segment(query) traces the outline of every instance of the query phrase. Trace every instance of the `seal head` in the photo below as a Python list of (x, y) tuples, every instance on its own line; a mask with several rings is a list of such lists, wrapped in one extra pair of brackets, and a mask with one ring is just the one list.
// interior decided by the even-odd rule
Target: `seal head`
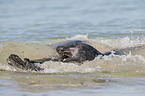
[(82, 42), (83, 41), (71, 41), (73, 42), (69, 42), (57, 47), (56, 50), (60, 55), (62, 59), (63, 62), (67, 62), (74, 61), (81, 63), (87, 60), (89, 61), (94, 60), (95, 57), (99, 55), (103, 55), (102, 53), (97, 50), (93, 47), (87, 44)]

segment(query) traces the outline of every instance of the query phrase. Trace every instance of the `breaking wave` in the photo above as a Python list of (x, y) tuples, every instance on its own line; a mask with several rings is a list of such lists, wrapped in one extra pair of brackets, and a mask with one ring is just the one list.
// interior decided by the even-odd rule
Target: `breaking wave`
[[(18, 54), (21, 58), (25, 58), (26, 57), (32, 59), (36, 59), (46, 57), (54, 57), (58, 55), (55, 51), (52, 45), (52, 44), (63, 41), (70, 40), (81, 40), (86, 42), (93, 46), (97, 49), (103, 53), (114, 49), (118, 49), (132, 47), (136, 47), (135, 49), (130, 51), (128, 55), (114, 56), (115, 55), (106, 56), (101, 59), (97, 57), (96, 58), (95, 60), (91, 61), (87, 61), (80, 65), (76, 63), (66, 63), (50, 61), (44, 63), (40, 65), (39, 66), (44, 68), (45, 69), (39, 73), (66, 73), (71, 72), (90, 73), (103, 73), (112, 72), (119, 73), (126, 72), (130, 73), (132, 72), (136, 73), (137, 72), (141, 72), (145, 73), (145, 69), (144, 71), (145, 65), (145, 46), (144, 48), (145, 42), (145, 38), (134, 38), (132, 39), (128, 37), (122, 38), (113, 39), (107, 38), (100, 38), (90, 39), (86, 36), (88, 35), (78, 35), (73, 37), (60, 40), (54, 40), (42, 42), (34, 41), (36, 42), (22, 42), (10, 41), (2, 42), (0, 45), (0, 56), (1, 54), (0, 63), (0, 69), (2, 70), (15, 71), (21, 71), (25, 72), (27, 71), (15, 69), (14, 67), (8, 65), (6, 61), (6, 60), (10, 54), (15, 53), (13, 54)], [(135, 46), (140, 46), (138, 47)]]

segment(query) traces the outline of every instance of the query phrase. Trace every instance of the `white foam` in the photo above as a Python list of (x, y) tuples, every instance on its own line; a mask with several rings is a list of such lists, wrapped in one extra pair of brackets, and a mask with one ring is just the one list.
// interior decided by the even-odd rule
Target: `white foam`
[(80, 66), (76, 64), (72, 63), (66, 63), (58, 62), (48, 61), (50, 62), (45, 62), (44, 66), (43, 64), (44, 69), (43, 72), (46, 73), (58, 73), (59, 71), (59, 73), (74, 72), (86, 73), (90, 72), (94, 72), (99, 68), (97, 67), (92, 67), (94, 66), (90, 67), (84, 65), (83, 67), (82, 65)]
[(76, 35), (76, 36), (69, 38), (67, 36), (66, 40), (79, 40), (77, 39), (82, 40), (88, 40), (88, 35)]
[(131, 55), (131, 53), (127, 55), (118, 56), (123, 60), (121, 61), (127, 61), (129, 59), (133, 61), (133, 62), (137, 62), (142, 61), (140, 62), (145, 62), (145, 58), (143, 56), (139, 55)]
[(12, 66), (7, 65), (5, 64), (1, 64), (0, 62), (0, 69), (5, 70), (16, 71), (16, 69)]
[(111, 47), (115, 48), (122, 47), (120, 48), (132, 47), (140, 45), (145, 45), (145, 38), (136, 38), (132, 39), (128, 37), (123, 37), (125, 38), (111, 39), (101, 39), (100, 41), (101, 43)]

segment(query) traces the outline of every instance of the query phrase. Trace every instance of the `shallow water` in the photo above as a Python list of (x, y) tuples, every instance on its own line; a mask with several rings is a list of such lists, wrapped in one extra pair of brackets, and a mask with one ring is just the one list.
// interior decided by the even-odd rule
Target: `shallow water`
[[(25, 0), (0, 0), (0, 69), (0, 92), (1, 96), (7, 96), (11, 95), (20, 96), (68, 96), (72, 96), (76, 95), (81, 96), (89, 96), (87, 95), (96, 96), (123, 96), (144, 96), (145, 94), (145, 48), (145, 12), (144, 14), (145, 6), (145, 1), (143, 0), (140, 1), (136, 0), (111, 0), (107, 1), (103, 0), (76, 0), (78, 1), (70, 0), (43, 0), (39, 1), (29, 0), (29, 2)], [(81, 40), (86, 42), (94, 47), (103, 53), (115, 49), (119, 49), (132, 47), (132, 49), (127, 51), (127, 55), (115, 56), (114, 55), (106, 56), (101, 59), (97, 57), (92, 61), (88, 62), (88, 61), (85, 62), (80, 66), (75, 62), (67, 63), (48, 61), (41, 65), (38, 65), (45, 70), (38, 72), (28, 71), (15, 68), (7, 64), (6, 60), (11, 53), (19, 55), (22, 59), (26, 57), (32, 59), (36, 59), (46, 57), (56, 57), (58, 56), (53, 45), (58, 44), (58, 42), (66, 41), (68, 40)]]

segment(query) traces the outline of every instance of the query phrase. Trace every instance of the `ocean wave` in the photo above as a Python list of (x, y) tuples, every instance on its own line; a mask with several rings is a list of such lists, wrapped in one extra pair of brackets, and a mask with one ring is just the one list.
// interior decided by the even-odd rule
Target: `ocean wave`
[(144, 48), (145, 42), (145, 38), (136, 38), (132, 39), (128, 37), (112, 39), (113, 38), (101, 38), (89, 39), (87, 35), (76, 35), (76, 36), (69, 38), (68, 38), (61, 40), (54, 40), (42, 42), (23, 42), (9, 41), (1, 43), (0, 48), (0, 56), (1, 54), (0, 63), (0, 68), (1, 70), (18, 71), (22, 71), (24, 70), (19, 70), (14, 68), (14, 67), (8, 65), (6, 61), (6, 60), (11, 53), (19, 55), (22, 59), (27, 57), (28, 58), (33, 59), (37, 59), (45, 57), (55, 57), (58, 55), (54, 49), (54, 48), (50, 46), (54, 43), (55, 43), (68, 40), (80, 40), (85, 41), (96, 48), (97, 49), (102, 52), (106, 52), (114, 49), (118, 49), (132, 47), (138, 46), (140, 47), (136, 47), (133, 51), (132, 49), (129, 54), (125, 55), (117, 56), (112, 55), (103, 57), (102, 59), (96, 57), (96, 59), (92, 61), (87, 61), (82, 64), (83, 65), (79, 65), (76, 63), (66, 63), (50, 61), (43, 63), (45, 64), (38, 65), (43, 68), (45, 69), (39, 73), (61, 73), (72, 72), (89, 73), (93, 73), (112, 72), (125, 72), (126, 70), (129, 72), (141, 72), (139, 71), (145, 72), (143, 68), (145, 67), (145, 46)]

